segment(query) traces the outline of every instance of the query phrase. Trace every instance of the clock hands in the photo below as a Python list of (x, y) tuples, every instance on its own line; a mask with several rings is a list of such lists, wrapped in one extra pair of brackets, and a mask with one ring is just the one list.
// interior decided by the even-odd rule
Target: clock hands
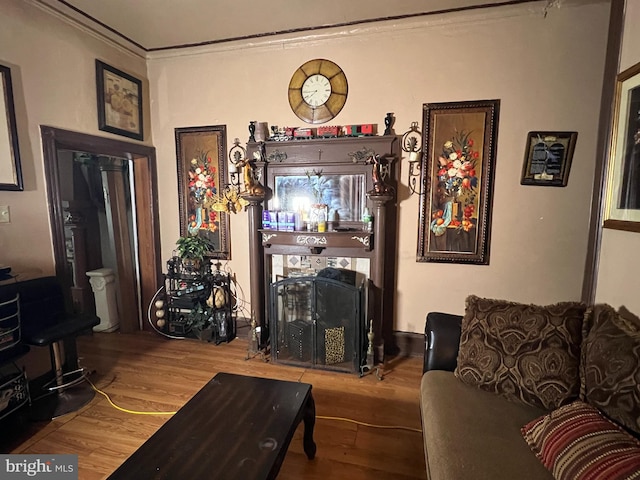
[(331, 95), (331, 84), (327, 78), (320, 74), (313, 74), (307, 78), (303, 84), (300, 92), (306, 104), (313, 108), (317, 108), (325, 104)]

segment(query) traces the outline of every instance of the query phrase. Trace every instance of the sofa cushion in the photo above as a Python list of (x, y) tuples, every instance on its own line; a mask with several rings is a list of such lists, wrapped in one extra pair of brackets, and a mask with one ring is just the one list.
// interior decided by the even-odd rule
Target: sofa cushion
[(521, 433), (522, 426), (545, 413), (544, 410), (521, 403), (512, 402), (502, 397), (462, 383), (454, 376), (453, 372), (435, 370), (424, 373), (421, 383), (421, 412), (425, 453), (427, 465), (427, 478), (434, 480), (552, 480), (552, 475), (537, 459), (524, 440)]
[(640, 435), (640, 364), (640, 319), (622, 307), (617, 313), (610, 305), (596, 305), (585, 327), (587, 331), (582, 349), (582, 360), (580, 370), (582, 382), (580, 398), (599, 409), (607, 416), (630, 430), (636, 435)]
[(602, 416), (596, 408), (581, 401), (575, 401), (541, 417), (529, 423), (522, 428), (523, 436), (535, 454), (557, 480), (619, 480), (637, 478), (640, 471), (640, 442), (624, 431), (617, 425)]
[(544, 306), (529, 305), (506, 301), (481, 298), (472, 295), (467, 298), (455, 375), (463, 382), (526, 404), (551, 410), (578, 397), (580, 389), (579, 365), (583, 318), (587, 307), (583, 303), (567, 302)]

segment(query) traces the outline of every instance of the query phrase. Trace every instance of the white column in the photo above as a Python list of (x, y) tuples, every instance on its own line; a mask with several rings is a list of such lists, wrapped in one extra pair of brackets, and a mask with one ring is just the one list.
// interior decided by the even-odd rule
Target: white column
[(86, 272), (94, 294), (97, 315), (100, 319), (100, 323), (92, 329), (96, 332), (113, 332), (119, 327), (119, 318), (117, 309), (115, 276), (113, 270), (105, 268), (95, 270)]

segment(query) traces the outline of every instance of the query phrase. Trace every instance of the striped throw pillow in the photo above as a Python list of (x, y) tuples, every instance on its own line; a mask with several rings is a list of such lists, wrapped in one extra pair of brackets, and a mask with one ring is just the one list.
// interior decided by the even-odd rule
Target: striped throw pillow
[(604, 417), (596, 408), (580, 401), (575, 401), (530, 422), (522, 428), (523, 437), (538, 458), (557, 480), (625, 480), (640, 479), (640, 442), (634, 438), (620, 427)]

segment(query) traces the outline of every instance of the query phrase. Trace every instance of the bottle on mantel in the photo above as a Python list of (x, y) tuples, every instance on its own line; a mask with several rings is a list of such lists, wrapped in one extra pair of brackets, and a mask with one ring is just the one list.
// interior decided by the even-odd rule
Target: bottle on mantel
[(320, 232), (325, 232), (326, 230), (326, 209), (320, 209), (318, 213), (317, 231)]
[(363, 230), (368, 232), (372, 232), (373, 230), (373, 217), (368, 208), (369, 207), (365, 207), (362, 217), (363, 226)]
[(331, 232), (332, 231), (334, 231), (337, 221), (336, 223), (337, 217), (336, 211), (335, 209), (331, 209), (328, 214), (327, 223), (327, 230)]

